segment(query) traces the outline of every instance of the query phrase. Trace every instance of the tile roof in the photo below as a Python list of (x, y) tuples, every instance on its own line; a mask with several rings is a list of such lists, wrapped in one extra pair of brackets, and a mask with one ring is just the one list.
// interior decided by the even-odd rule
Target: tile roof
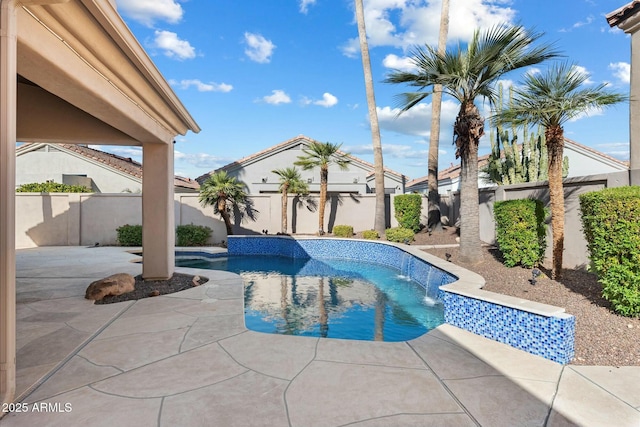
[(84, 145), (74, 144), (56, 144), (56, 146), (60, 146), (69, 151), (74, 152), (84, 157), (103, 164), (137, 178), (142, 179), (142, 164), (136, 161), (131, 158), (127, 158), (110, 153), (104, 152)]
[(640, 11), (640, 0), (635, 0), (613, 11), (606, 15), (606, 19), (610, 26), (611, 27), (617, 26), (625, 21)]
[[(202, 175), (196, 178), (197, 182), (201, 182), (207, 178), (213, 173), (222, 170), (229, 170), (244, 165), (261, 157), (270, 155), (295, 144), (302, 143), (308, 144), (318, 141), (303, 135), (299, 135), (295, 137), (278, 144), (265, 149), (230, 163), (208, 173)], [(374, 174), (374, 165), (366, 161), (345, 152), (339, 151), (340, 154), (345, 155), (354, 163), (358, 163), (365, 169), (371, 170), (371, 172), (367, 175), (368, 177)], [(400, 173), (384, 167), (385, 172), (401, 179), (407, 179), (407, 177)]]

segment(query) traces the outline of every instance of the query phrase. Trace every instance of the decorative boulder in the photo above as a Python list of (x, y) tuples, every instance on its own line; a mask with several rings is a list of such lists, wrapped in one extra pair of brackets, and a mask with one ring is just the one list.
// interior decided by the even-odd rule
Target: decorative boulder
[(101, 300), (107, 296), (116, 296), (133, 291), (135, 286), (135, 278), (129, 274), (123, 273), (118, 273), (97, 281), (92, 282), (88, 287), (85, 294), (85, 299), (96, 300)]

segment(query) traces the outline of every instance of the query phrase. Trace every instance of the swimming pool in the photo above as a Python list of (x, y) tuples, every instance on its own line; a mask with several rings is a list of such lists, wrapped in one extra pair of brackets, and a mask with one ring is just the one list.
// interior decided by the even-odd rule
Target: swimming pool
[(347, 339), (385, 341), (404, 341), (416, 338), (444, 322), (443, 306), (436, 300), (437, 295), (401, 273), (399, 269), (371, 262), (331, 258), (295, 258), (279, 255), (232, 255), (227, 257), (208, 260), (180, 260), (177, 265), (191, 267), (229, 271), (240, 275), (244, 279), (245, 324), (248, 329), (267, 333)]
[(249, 255), (253, 254), (274, 255), (305, 259), (337, 258), (342, 259), (365, 260), (392, 267), (400, 271), (402, 275), (418, 282), (425, 290), (426, 295), (437, 295), (444, 307), (444, 322), (562, 364), (570, 363), (574, 354), (575, 317), (565, 312), (564, 308), (547, 305), (482, 290), (484, 280), (481, 276), (448, 262), (429, 255), (415, 247), (386, 242), (352, 239), (277, 236), (258, 236), (228, 236), (228, 251), (210, 251), (205, 248), (197, 249), (182, 249), (176, 252), (176, 258), (213, 258), (230, 255)]

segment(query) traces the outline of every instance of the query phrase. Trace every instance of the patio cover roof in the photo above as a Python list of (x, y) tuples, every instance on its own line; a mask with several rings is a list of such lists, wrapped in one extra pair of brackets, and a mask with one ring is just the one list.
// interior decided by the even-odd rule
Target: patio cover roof
[(93, 0), (75, 0), (57, 4), (36, 5), (39, 1), (21, 1), (22, 7), (17, 7), (17, 68), (18, 78), (17, 141), (80, 142), (99, 142), (103, 144), (139, 145), (143, 142), (171, 142), (177, 134), (184, 134), (189, 130), (198, 132), (199, 128), (116, 11), (113, 2)]
[(144, 276), (167, 277), (172, 274), (174, 257), (173, 182), (173, 141), (176, 135), (200, 129), (118, 14), (114, 0), (0, 0), (0, 400), (4, 403), (13, 401), (15, 388), (15, 159), (16, 141), (31, 142), (97, 143), (109, 145), (137, 145), (143, 147), (143, 216)]

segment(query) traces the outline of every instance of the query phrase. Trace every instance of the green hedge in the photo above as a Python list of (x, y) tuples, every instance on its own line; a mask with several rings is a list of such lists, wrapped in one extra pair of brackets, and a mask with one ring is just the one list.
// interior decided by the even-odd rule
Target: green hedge
[(70, 185), (52, 182), (53, 181), (41, 183), (33, 183), (23, 184), (19, 186), (16, 190), (16, 192), (27, 192), (50, 193), (92, 193), (93, 191), (89, 188), (79, 185)]
[[(204, 246), (212, 233), (212, 229), (206, 226), (199, 226), (191, 224), (189, 225), (180, 225), (176, 227), (176, 246)], [(126, 224), (116, 229), (117, 233), (117, 241), (120, 246), (142, 246), (142, 225), (132, 225)]]
[(392, 228), (386, 229), (385, 234), (387, 240), (393, 242), (408, 243), (413, 241), (415, 233), (414, 234), (413, 230), (401, 227)]
[(529, 268), (536, 266), (543, 260), (546, 247), (546, 232), (545, 219), (546, 215), (543, 203), (539, 200), (527, 199), (516, 199), (518, 200), (499, 201), (494, 203), (494, 215), (496, 226), (496, 239), (504, 260), (505, 266), (512, 267), (519, 264)]
[(209, 227), (190, 224), (188, 225), (180, 225), (176, 227), (176, 246), (203, 246), (206, 244), (212, 233), (212, 229)]
[(332, 231), (334, 236), (339, 237), (352, 237), (354, 233), (353, 232), (353, 227), (348, 225), (337, 225), (333, 227)]
[(394, 198), (394, 205), (395, 217), (401, 227), (412, 230), (414, 232), (420, 231), (420, 223), (422, 200), (422, 196), (418, 194), (402, 194), (404, 195), (399, 195)]
[(365, 239), (372, 240), (376, 240), (380, 238), (380, 237), (379, 233), (375, 230), (365, 230), (363, 233), (363, 238)]
[(640, 316), (640, 186), (605, 189), (580, 195), (581, 220), (590, 255), (592, 269), (603, 286), (603, 297), (611, 303), (614, 310), (623, 316)]
[(142, 225), (132, 225), (126, 224), (116, 229), (117, 233), (117, 241), (119, 245), (124, 246), (142, 246)]

